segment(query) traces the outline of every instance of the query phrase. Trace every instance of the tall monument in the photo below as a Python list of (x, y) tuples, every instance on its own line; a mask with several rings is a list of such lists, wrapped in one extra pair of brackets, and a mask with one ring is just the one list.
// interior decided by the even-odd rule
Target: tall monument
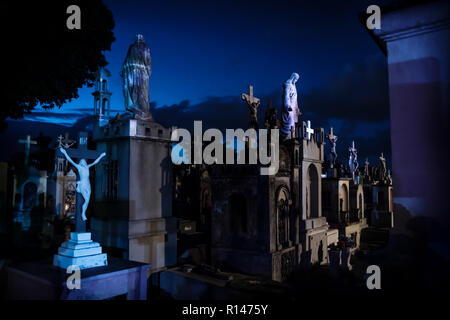
[(95, 202), (96, 206), (95, 215), (91, 220), (91, 229), (96, 238), (123, 258), (151, 264), (153, 273), (176, 262), (176, 225), (172, 217), (172, 195), (171, 128), (165, 128), (151, 116), (149, 106), (149, 81), (151, 70), (150, 50), (147, 46), (142, 35), (137, 35), (134, 42), (130, 46), (121, 73), (123, 80), (124, 106), (125, 112), (110, 120), (106, 127), (95, 126), (94, 137), (99, 151), (106, 152), (107, 158), (103, 165), (96, 167)]

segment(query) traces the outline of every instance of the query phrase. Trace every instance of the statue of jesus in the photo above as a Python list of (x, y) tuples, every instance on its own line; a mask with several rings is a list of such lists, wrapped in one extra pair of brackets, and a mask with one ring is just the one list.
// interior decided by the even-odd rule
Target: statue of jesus
[(74, 162), (63, 148), (60, 148), (60, 151), (66, 158), (78, 171), (79, 177), (79, 181), (77, 181), (77, 186), (76, 191), (83, 196), (84, 202), (82, 208), (82, 220), (87, 221), (86, 212), (90, 198), (91, 190), (90, 182), (89, 177), (89, 168), (97, 164), (106, 154), (104, 152), (92, 163), (88, 165), (85, 159), (81, 159), (78, 164)]

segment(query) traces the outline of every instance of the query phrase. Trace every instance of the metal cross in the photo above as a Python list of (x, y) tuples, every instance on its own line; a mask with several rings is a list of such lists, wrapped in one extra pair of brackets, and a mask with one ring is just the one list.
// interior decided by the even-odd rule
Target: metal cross
[(314, 129), (311, 128), (311, 123), (308, 119), (307, 124), (306, 131), (307, 139), (310, 140), (311, 140), (312, 133), (313, 135), (314, 133)]
[(28, 163), (30, 148), (31, 144), (37, 145), (37, 141), (31, 140), (31, 139), (30, 135), (27, 135), (25, 140), (23, 139), (21, 139), (17, 142), (22, 143), (26, 144), (25, 145), (25, 167), (27, 167)]

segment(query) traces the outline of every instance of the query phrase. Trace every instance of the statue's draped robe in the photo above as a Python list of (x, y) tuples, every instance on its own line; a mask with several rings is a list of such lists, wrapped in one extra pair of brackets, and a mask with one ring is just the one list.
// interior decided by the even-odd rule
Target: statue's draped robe
[(143, 39), (143, 38), (136, 40), (129, 48), (127, 55), (122, 68), (121, 75), (123, 79), (123, 86), (126, 109), (139, 113), (142, 115), (150, 115), (149, 104), (149, 80), (151, 73), (151, 59), (150, 50)]
[(295, 129), (295, 125), (298, 121), (298, 118), (300, 114), (300, 111), (298, 107), (297, 92), (295, 84), (298, 78), (298, 75), (294, 73), (289, 80), (284, 83), (283, 89), (283, 105), (281, 113), (281, 126), (280, 130), (281, 132), (281, 136), (285, 138), (291, 136), (291, 126)]

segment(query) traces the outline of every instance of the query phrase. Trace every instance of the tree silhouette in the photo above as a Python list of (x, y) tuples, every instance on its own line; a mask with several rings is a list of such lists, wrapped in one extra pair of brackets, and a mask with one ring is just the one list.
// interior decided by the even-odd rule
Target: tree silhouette
[[(100, 66), (106, 65), (106, 60), (102, 51), (110, 50), (111, 44), (115, 39), (113, 34), (114, 22), (112, 12), (99, 0), (62, 0), (46, 3), (42, 1), (24, 2), (11, 0), (0, 3), (0, 27), (2, 31), (3, 50), (2, 73), (4, 81), (2, 97), (2, 106), (0, 110), (0, 128), (5, 129), (7, 117), (17, 119), (34, 109), (38, 104), (45, 108), (61, 107), (63, 103), (78, 97), (78, 89), (84, 85), (92, 86), (95, 72)], [(74, 4), (81, 8), (81, 29), (68, 30), (66, 23), (71, 14), (66, 13), (68, 7)]]

